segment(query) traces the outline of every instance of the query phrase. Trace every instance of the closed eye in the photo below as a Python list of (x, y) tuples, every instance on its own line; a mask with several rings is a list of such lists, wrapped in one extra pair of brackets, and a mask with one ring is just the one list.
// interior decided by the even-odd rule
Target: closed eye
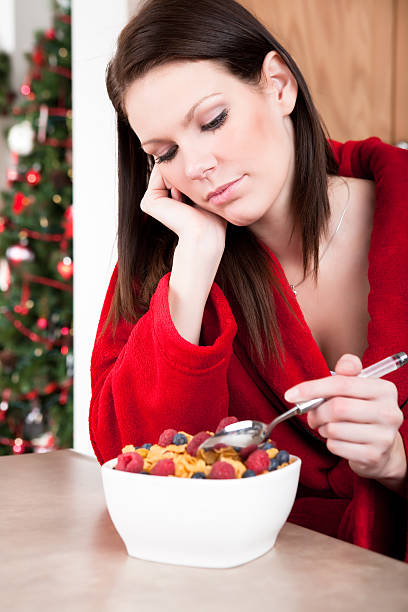
[(217, 117), (208, 123), (202, 126), (201, 130), (204, 131), (208, 131), (212, 130), (213, 131), (220, 127), (224, 124), (226, 119), (228, 115), (228, 109), (224, 109)]
[[(208, 123), (202, 126), (201, 127), (201, 131), (214, 131), (220, 127), (224, 124), (228, 115), (228, 109), (224, 109), (218, 116)], [(173, 145), (166, 153), (154, 159), (157, 164), (167, 162), (173, 159), (177, 151), (177, 145)]]

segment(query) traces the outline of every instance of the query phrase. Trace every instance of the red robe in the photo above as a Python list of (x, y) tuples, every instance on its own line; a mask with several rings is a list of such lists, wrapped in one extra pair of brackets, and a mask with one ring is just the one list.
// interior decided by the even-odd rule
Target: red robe
[[(279, 294), (274, 290), (276, 308), (286, 354), (284, 370), (273, 365), (264, 369), (247, 358), (247, 341), (221, 289), (214, 282), (205, 308), (200, 346), (193, 345), (179, 335), (170, 317), (168, 299), (169, 273), (161, 279), (151, 300), (149, 311), (134, 326), (121, 319), (114, 339), (109, 325), (105, 334), (95, 342), (91, 363), (92, 395), (90, 411), (90, 436), (96, 456), (101, 463), (115, 457), (126, 444), (155, 443), (165, 427), (195, 433), (202, 430), (214, 430), (221, 418), (231, 413), (241, 420), (250, 418), (268, 422), (289, 406), (283, 398), (285, 390), (301, 381), (328, 376), (330, 372), (324, 358), (307, 325), (282, 269), (273, 252), (267, 249), (298, 320), (290, 312)], [(328, 452), (323, 438), (307, 426), (307, 415), (302, 415), (282, 423), (273, 435), (278, 447), (302, 458), (302, 465), (298, 494), (289, 520), (301, 525), (379, 552), (408, 561), (407, 522), (407, 499), (392, 492), (374, 480), (359, 477), (352, 472), (347, 461)], [(369, 256), (369, 309), (368, 346), (362, 360), (364, 367), (394, 353), (408, 350), (408, 239), (408, 152), (383, 143), (376, 137), (361, 142), (333, 143), (340, 175), (376, 180), (376, 204)], [(407, 452), (408, 444), (408, 366), (387, 376), (398, 388), (400, 405), (406, 417), (400, 431)], [(117, 277), (115, 268), (106, 296), (98, 328), (98, 335), (107, 316)]]

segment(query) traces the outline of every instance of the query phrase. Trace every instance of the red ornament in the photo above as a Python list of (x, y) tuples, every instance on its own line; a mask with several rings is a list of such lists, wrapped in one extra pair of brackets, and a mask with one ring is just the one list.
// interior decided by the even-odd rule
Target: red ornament
[(67, 208), (64, 214), (64, 219), (63, 224), (62, 224), (65, 229), (64, 233), (64, 237), (67, 239), (72, 239), (73, 235), (73, 216), (72, 205)]
[(44, 317), (42, 317), (37, 320), (37, 326), (41, 329), (43, 330), (47, 328), (48, 322), (46, 318)]
[(53, 28), (49, 28), (51, 29), (47, 29), (44, 33), (44, 36), (49, 40), (55, 40), (56, 36), (55, 34), (55, 30)]
[(27, 182), (31, 185), (36, 185), (40, 182), (41, 178), (41, 177), (40, 173), (32, 169), (26, 173), (25, 177)]
[(41, 47), (36, 47), (33, 52), (32, 57), (34, 64), (38, 66), (42, 66), (45, 62), (45, 55)]
[(27, 197), (24, 193), (20, 192), (16, 192), (14, 196), (12, 208), (13, 212), (17, 215), (21, 214), (21, 213), (31, 202), (30, 198)]
[(67, 280), (71, 278), (73, 274), (73, 265), (72, 261), (69, 257), (65, 257), (63, 261), (61, 261), (57, 264), (57, 268), (58, 272), (61, 276), (63, 279)]
[(26, 83), (21, 86), (20, 90), (22, 94), (23, 95), (28, 96), (31, 92), (31, 88), (29, 84)]

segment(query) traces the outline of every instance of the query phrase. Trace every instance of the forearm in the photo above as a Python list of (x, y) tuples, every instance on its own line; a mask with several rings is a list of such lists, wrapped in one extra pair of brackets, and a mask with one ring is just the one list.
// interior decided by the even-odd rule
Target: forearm
[(222, 254), (209, 258), (201, 256), (202, 247), (194, 244), (179, 243), (174, 253), (173, 264), (169, 284), (169, 306), (171, 317), (175, 327), (180, 335), (192, 344), (199, 345), (202, 321), (205, 305), (215, 277)]

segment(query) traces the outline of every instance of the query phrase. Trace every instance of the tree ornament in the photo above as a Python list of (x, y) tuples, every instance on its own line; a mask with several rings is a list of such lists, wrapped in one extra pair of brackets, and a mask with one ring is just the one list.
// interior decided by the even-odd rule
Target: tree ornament
[(24, 193), (20, 192), (16, 192), (14, 195), (12, 209), (13, 213), (17, 215), (21, 214), (25, 208), (33, 202), (33, 199), (26, 196)]
[(6, 258), (1, 258), (0, 261), (0, 290), (4, 292), (8, 291), (10, 284), (11, 280), (10, 269), (8, 261)]
[(37, 321), (37, 325), (39, 328), (43, 330), (47, 328), (48, 324), (48, 322), (46, 318), (44, 317), (40, 317)]
[(53, 28), (49, 28), (51, 29), (47, 29), (44, 33), (45, 38), (46, 38), (49, 40), (55, 40), (56, 36), (55, 35), (55, 29)]
[(24, 453), (25, 447), (24, 440), (19, 437), (18, 437), (16, 438), (15, 439), (12, 448), (14, 454), (20, 454)]
[[(46, 429), (46, 424), (45, 419), (40, 406), (37, 396), (39, 392), (34, 392), (35, 397), (32, 399), (30, 412), (27, 415), (24, 421), (23, 430), (23, 437), (30, 440), (39, 436), (43, 434)], [(30, 399), (30, 394), (27, 394), (27, 399)]]
[(67, 239), (72, 239), (73, 237), (73, 209), (72, 205), (67, 208), (67, 209), (64, 214), (64, 219), (62, 224), (64, 228), (64, 237)]
[(41, 176), (39, 172), (33, 169), (30, 169), (26, 174), (25, 176), (26, 180), (30, 185), (34, 186), (38, 184), (41, 180)]
[(25, 156), (31, 154), (33, 149), (35, 134), (31, 123), (29, 120), (25, 120), (9, 128), (7, 140), (9, 149), (16, 154)]
[(73, 263), (70, 257), (64, 257), (64, 259), (57, 264), (57, 270), (61, 277), (67, 280), (71, 278), (73, 274)]
[(40, 46), (36, 46), (32, 54), (32, 58), (33, 62), (36, 66), (41, 66), (45, 64), (45, 55), (43, 50)]
[(22, 245), (18, 244), (7, 248), (6, 252), (6, 256), (8, 260), (11, 264), (17, 265), (23, 262), (32, 261), (34, 260), (34, 253), (30, 249)]

